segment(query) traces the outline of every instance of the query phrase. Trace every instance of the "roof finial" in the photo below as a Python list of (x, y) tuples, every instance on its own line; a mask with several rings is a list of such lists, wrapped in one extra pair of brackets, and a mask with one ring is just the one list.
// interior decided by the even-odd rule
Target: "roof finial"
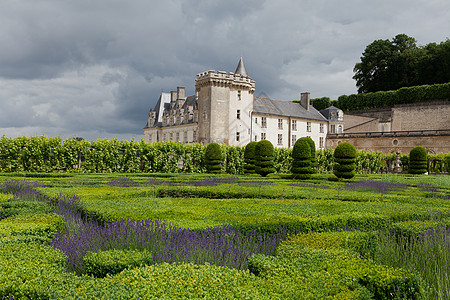
[(240, 75), (247, 77), (248, 77), (247, 71), (246, 71), (242, 57), (241, 57), (235, 72), (235, 74)]

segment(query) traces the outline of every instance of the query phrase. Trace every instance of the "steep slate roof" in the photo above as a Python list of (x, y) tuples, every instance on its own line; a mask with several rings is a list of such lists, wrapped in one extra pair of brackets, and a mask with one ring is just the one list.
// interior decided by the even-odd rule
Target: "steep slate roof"
[(246, 77), (248, 77), (248, 74), (244, 65), (243, 58), (241, 57), (235, 72), (235, 74), (242, 75)]
[(325, 109), (321, 110), (320, 109), (320, 113), (328, 120), (331, 120), (331, 111), (336, 112), (336, 117), (338, 111), (342, 111), (340, 109), (332, 105), (332, 106), (329, 107)]
[(256, 113), (269, 114), (282, 116), (293, 117), (323, 121), (327, 121), (325, 117), (311, 105), (309, 110), (306, 110), (301, 104), (292, 102), (276, 100), (265, 98), (258, 97), (254, 97), (254, 104), (253, 111)]
[(148, 120), (146, 126), (143, 128), (156, 127), (161, 127), (162, 123), (162, 117), (164, 110), (165, 109), (169, 109), (170, 107), (171, 94), (169, 93), (163, 93), (165, 92), (161, 93), (160, 97), (155, 107), (154, 111), (156, 112), (155, 117), (156, 121), (154, 125), (149, 127)]

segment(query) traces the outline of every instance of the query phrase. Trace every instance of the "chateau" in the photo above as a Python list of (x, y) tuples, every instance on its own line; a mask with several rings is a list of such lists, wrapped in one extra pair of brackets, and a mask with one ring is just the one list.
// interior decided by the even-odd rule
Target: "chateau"
[(314, 140), (317, 148), (325, 148), (327, 133), (342, 133), (344, 128), (343, 111), (334, 107), (318, 112), (310, 103), (310, 93), (301, 93), (300, 103), (276, 100), (254, 96), (255, 88), (255, 81), (248, 75), (241, 57), (235, 72), (229, 72), (209, 70), (197, 75), (195, 82), (195, 95), (185, 97), (185, 87), (178, 87), (176, 91), (168, 93), (162, 92), (156, 105), (149, 113), (147, 123), (144, 129), (144, 138), (145, 142), (172, 141), (186, 143), (201, 143), (206, 144), (214, 142), (234, 146), (244, 146), (251, 141), (269, 140), (275, 147), (291, 148), (297, 139), (308, 136)]

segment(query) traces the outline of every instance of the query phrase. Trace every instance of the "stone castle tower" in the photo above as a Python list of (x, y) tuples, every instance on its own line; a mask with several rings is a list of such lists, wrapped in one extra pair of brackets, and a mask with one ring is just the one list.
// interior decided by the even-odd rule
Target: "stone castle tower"
[(196, 92), (198, 101), (198, 141), (207, 144), (215, 142), (221, 144), (240, 146), (245, 145), (251, 141), (251, 114), (253, 110), (253, 96), (255, 89), (255, 81), (249, 77), (245, 68), (242, 58), (241, 58), (235, 72), (227, 74), (225, 71), (217, 71), (211, 70), (198, 74), (195, 83)]

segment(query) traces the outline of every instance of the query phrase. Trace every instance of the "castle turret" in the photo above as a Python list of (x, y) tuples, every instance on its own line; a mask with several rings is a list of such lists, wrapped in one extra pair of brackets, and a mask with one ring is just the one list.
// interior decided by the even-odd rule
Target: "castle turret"
[(251, 112), (253, 109), (253, 96), (255, 89), (255, 81), (249, 77), (245, 68), (242, 58), (241, 58), (235, 73), (230, 72), (229, 74), (223, 71), (218, 71), (210, 70), (197, 75), (196, 84), (196, 91), (198, 95), (198, 110), (199, 140), (205, 144), (216, 142), (220, 144), (235, 145), (244, 145), (250, 142)]

